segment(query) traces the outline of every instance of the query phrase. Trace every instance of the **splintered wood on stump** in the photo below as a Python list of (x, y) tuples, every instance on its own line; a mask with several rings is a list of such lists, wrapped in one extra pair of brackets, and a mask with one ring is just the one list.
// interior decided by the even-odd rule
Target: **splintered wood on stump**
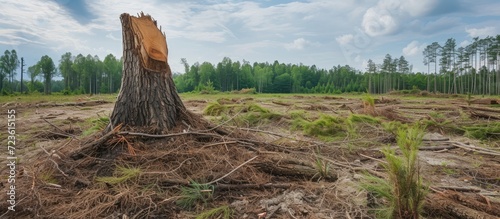
[(182, 121), (190, 126), (192, 120), (191, 115), (186, 109), (176, 91), (168, 61), (168, 50), (165, 36), (158, 28), (155, 21), (148, 15), (141, 14), (136, 17), (125, 13), (120, 16), (122, 25), (123, 47), (123, 71), (122, 82), (119, 94), (110, 118), (110, 126), (108, 126), (108, 131), (120, 124), (129, 129), (137, 129), (143, 132), (158, 134), (167, 132), (176, 126)]

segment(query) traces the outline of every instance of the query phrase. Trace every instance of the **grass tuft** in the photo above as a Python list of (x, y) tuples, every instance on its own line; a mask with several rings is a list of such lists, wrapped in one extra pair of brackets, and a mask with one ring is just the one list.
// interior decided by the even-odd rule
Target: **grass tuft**
[(237, 111), (241, 111), (241, 114), (235, 118), (235, 122), (237, 126), (255, 126), (267, 123), (270, 121), (273, 121), (278, 120), (283, 117), (281, 114), (275, 113), (257, 104), (252, 103), (250, 104), (246, 104), (242, 105), (240, 109)]
[(113, 185), (123, 183), (140, 175), (142, 169), (138, 168), (121, 166), (117, 166), (115, 170), (115, 172), (114, 176), (108, 177), (100, 177), (96, 178), (96, 181)]
[(330, 167), (329, 162), (325, 161), (325, 160), (320, 158), (318, 155), (320, 155), (319, 149), (316, 155), (315, 166), (317, 171), (317, 175), (319, 175), (319, 180), (330, 177), (329, 176), (330, 170)]
[(227, 219), (231, 218), (232, 213), (233, 213), (229, 206), (225, 205), (226, 206), (223, 206), (205, 211), (196, 216), (196, 218), (194, 219), (209, 219), (214, 218), (218, 219), (222, 218), (223, 219)]
[(381, 120), (372, 116), (363, 114), (351, 114), (347, 117), (346, 121), (348, 124), (361, 123), (376, 124), (380, 124), (381, 122)]
[(468, 137), (482, 140), (493, 139), (500, 139), (500, 122), (489, 122), (491, 123), (483, 124), (477, 124), (477, 125), (462, 127), (465, 131), (465, 136)]
[(334, 117), (327, 115), (321, 115), (320, 118), (310, 122), (300, 117), (296, 117), (292, 122), (292, 129), (302, 129), (306, 135), (315, 136), (333, 136), (338, 135), (344, 132), (343, 126), (343, 122), (340, 118)]
[(227, 112), (229, 108), (225, 105), (221, 105), (220, 103), (216, 102), (211, 102), (213, 103), (209, 103), (203, 112), (204, 115), (213, 116), (219, 116)]
[(91, 120), (92, 125), (93, 126), (86, 130), (81, 134), (84, 136), (88, 136), (92, 134), (102, 130), (106, 128), (110, 121), (108, 117), (99, 117), (99, 118)]
[(196, 203), (201, 201), (205, 204), (212, 198), (214, 190), (214, 186), (212, 185), (202, 184), (192, 181), (190, 185), (181, 187), (181, 195), (183, 197), (176, 201), (176, 204), (185, 209), (189, 209), (193, 207)]
[(39, 176), (38, 177), (43, 181), (47, 183), (58, 184), (58, 182), (56, 178), (54, 176), (54, 171), (50, 170), (48, 171), (41, 172)]

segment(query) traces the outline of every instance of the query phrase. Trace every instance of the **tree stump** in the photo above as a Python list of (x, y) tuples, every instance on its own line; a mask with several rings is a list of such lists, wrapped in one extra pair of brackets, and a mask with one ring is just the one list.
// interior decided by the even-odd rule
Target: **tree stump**
[(159, 134), (166, 133), (181, 124), (186, 124), (186, 126), (193, 126), (194, 121), (193, 114), (187, 111), (176, 91), (168, 61), (168, 51), (165, 34), (157, 27), (156, 21), (152, 19), (150, 15), (145, 15), (142, 13), (136, 17), (125, 13), (120, 16), (122, 25), (123, 47), (123, 70), (122, 83), (119, 94), (110, 118), (110, 124), (106, 130), (108, 132), (118, 125), (122, 124), (125, 129), (135, 129), (152, 134)]

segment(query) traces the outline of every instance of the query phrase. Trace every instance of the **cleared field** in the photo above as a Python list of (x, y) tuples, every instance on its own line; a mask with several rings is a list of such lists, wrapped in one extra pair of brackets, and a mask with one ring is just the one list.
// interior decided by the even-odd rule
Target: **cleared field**
[[(75, 96), (22, 96), (0, 97), (1, 116), (6, 118), (10, 108), (16, 111), (16, 153), (17, 157), (16, 194), (17, 201), (16, 214), (18, 218), (37, 216), (46, 218), (63, 217), (81, 218), (110, 217), (191, 218), (212, 212), (211, 218), (223, 217), (226, 213), (233, 218), (373, 218), (375, 214), (372, 207), (384, 203), (384, 199), (375, 198), (360, 186), (368, 173), (383, 178), (388, 177), (383, 167), (386, 158), (381, 151), (385, 148), (396, 148), (397, 130), (407, 128), (418, 123), (425, 127), (425, 135), (418, 154), (418, 160), (424, 184), (430, 186), (424, 207), (427, 218), (457, 218), (475, 215), (486, 218), (500, 217), (500, 112), (498, 97), (469, 99), (459, 96), (396, 96), (277, 94), (180, 94), (185, 106), (211, 123), (213, 129), (222, 133), (206, 134), (208, 130), (193, 130), (189, 127), (174, 131), (170, 136), (150, 138), (129, 133), (119, 133), (99, 143), (107, 146), (92, 154), (84, 154), (77, 158), (74, 152), (102, 138), (99, 133), (106, 125), (117, 95)], [(7, 134), (3, 131), (0, 135), (2, 145), (7, 145)], [(3, 165), (0, 175), (8, 176), (9, 168)], [(0, 216), (6, 211), (8, 204), (0, 204)], [(6, 151), (0, 155), (2, 160), (8, 160)], [(8, 183), (2, 183), (0, 187), (5, 190)]]

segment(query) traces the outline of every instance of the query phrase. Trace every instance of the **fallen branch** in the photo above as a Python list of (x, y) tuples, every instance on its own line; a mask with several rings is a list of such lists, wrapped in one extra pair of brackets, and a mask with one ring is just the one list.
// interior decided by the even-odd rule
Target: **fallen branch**
[(144, 133), (130, 132), (119, 132), (116, 134), (123, 135), (138, 136), (154, 138), (167, 138), (185, 135), (197, 135), (204, 136), (217, 137), (221, 137), (218, 135), (209, 133), (193, 132), (183, 132), (179, 133), (167, 134), (160, 135)]
[(451, 142), (452, 144), (453, 145), (463, 149), (479, 153), (484, 154), (496, 156), (500, 156), (500, 152), (499, 152), (484, 148), (482, 148), (472, 145), (467, 145), (463, 143), (459, 142)]
[(313, 144), (318, 145), (326, 146), (331, 147), (339, 147), (337, 146), (327, 145), (327, 144), (320, 142), (304, 140), (302, 140), (289, 136), (282, 134), (277, 133), (263, 130), (248, 128), (242, 128), (234, 126), (230, 126), (230, 127), (235, 128), (237, 128), (241, 130), (248, 131), (257, 132), (272, 135), (289, 139), (294, 140), (300, 142), (304, 142)]
[(68, 176), (65, 172), (60, 169), (58, 163), (51, 158), (53, 155), (53, 153), (49, 153), (43, 146), (39, 145), (39, 146), (49, 157), (48, 159), (52, 162), (53, 162), (55, 166), (57, 169), (58, 171), (59, 169), (60, 173), (66, 177), (68, 177)]
[(461, 105), (460, 107), (464, 109), (467, 109), (477, 111), (491, 112), (500, 114), (500, 109), (487, 108), (481, 107), (476, 107)]
[(482, 201), (478, 201), (476, 198), (464, 195), (462, 193), (456, 192), (445, 192), (445, 197), (458, 202), (462, 205), (466, 206), (472, 209), (478, 210), (485, 213), (499, 217), (500, 217), (500, 203), (490, 203), (492, 202), (483, 203)]
[(210, 147), (219, 145), (234, 144), (239, 142), (237, 141), (230, 141), (226, 142), (221, 142), (209, 144), (203, 146), (202, 148)]
[(484, 119), (489, 119), (487, 120), (491, 119), (500, 120), (500, 116), (492, 115), (486, 113), (474, 111), (469, 111), (469, 113), (470, 113), (472, 117)]
[(275, 100), (271, 101), (272, 103), (283, 106), (290, 106), (293, 104), (281, 102), (279, 101), (273, 101)]
[(445, 150), (445, 149), (447, 150), (456, 148), (458, 147), (454, 145), (450, 145), (448, 146), (433, 146), (423, 147), (419, 147), (419, 150), (424, 151), (436, 151)]
[(80, 159), (86, 155), (91, 154), (92, 151), (97, 147), (98, 147), (106, 142), (110, 139), (116, 134), (117, 134), (119, 130), (121, 127), (121, 124), (114, 128), (114, 129), (103, 136), (97, 139), (92, 142), (85, 145), (71, 154), (70, 157), (75, 160), (76, 160)]
[(360, 153), (358, 154), (361, 156), (372, 160), (377, 161), (381, 163), (387, 164), (387, 162), (379, 159), (368, 156)]
[[(42, 118), (44, 121), (50, 125), (58, 130), (62, 133), (65, 133), (65, 131), (64, 131), (58, 127), (48, 121), (44, 118)], [(70, 136), (73, 138), (76, 138), (76, 136), (68, 134)]]
[(259, 156), (256, 156), (252, 158), (241, 164), (231, 171), (223, 176), (219, 178), (208, 183), (203, 184), (205, 185), (209, 185), (217, 182), (223, 179), (231, 174), (243, 166), (247, 164), (258, 157)]
[(215, 185), (215, 189), (225, 190), (229, 190), (238, 189), (236, 190), (245, 189), (262, 189), (277, 188), (281, 188), (286, 189), (291, 187), (293, 185), (291, 184), (280, 184), (268, 183), (266, 184), (219, 184)]
[(336, 181), (338, 177), (335, 173), (331, 170), (324, 174), (326, 176), (319, 176), (320, 171), (313, 166), (308, 164), (308, 162), (295, 159), (296, 158), (288, 158), (281, 156), (271, 155), (262, 161), (254, 164), (255, 167), (264, 172), (272, 175), (279, 176), (286, 176), (299, 178), (316, 179), (320, 178), (324, 179), (328, 181)]
[(470, 188), (462, 187), (446, 186), (441, 186), (437, 187), (438, 189), (445, 190), (451, 190), (459, 192), (467, 192), (478, 193), (482, 191), (480, 189)]
[(460, 204), (451, 199), (435, 194), (428, 194), (424, 208), (427, 213), (434, 217), (445, 216), (448, 218), (467, 219), (475, 219), (479, 218), (486, 219), (495, 219), (499, 218), (495, 216), (482, 211), (476, 210)]
[(223, 122), (212, 128), (205, 130), (204, 130), (199, 131), (203, 133), (205, 132), (209, 132), (215, 130), (219, 128), (230, 121), (231, 121), (239, 115), (243, 110), (243, 108), (239, 110), (237, 113), (227, 120)]
[(172, 173), (176, 171), (180, 168), (181, 168), (183, 164), (187, 161), (192, 160), (190, 159), (195, 159), (193, 158), (190, 158), (186, 159), (182, 162), (179, 165), (179, 166), (172, 170), (165, 172), (156, 171), (146, 172), (141, 173), (143, 174), (167, 174)]

